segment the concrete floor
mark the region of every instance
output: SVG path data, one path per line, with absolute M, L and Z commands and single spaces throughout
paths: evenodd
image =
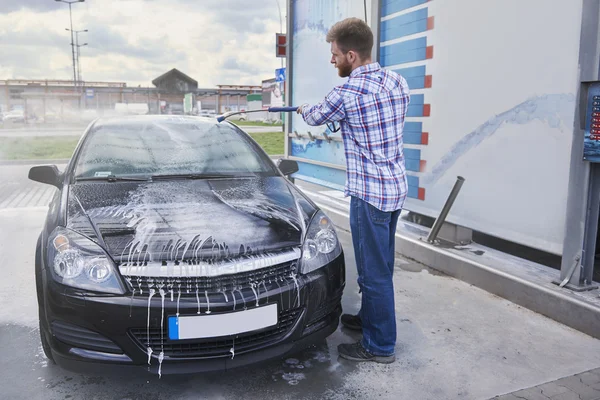
M 566 377 L 560 379 L 552 382 L 548 382 L 534 387 L 521 390 L 508 394 L 496 397 L 492 400 L 584 400 L 600 400 L 600 368 Z
M 358 340 L 357 334 L 340 329 L 322 343 L 285 360 L 280 360 L 223 374 L 204 374 L 189 376 L 152 376 L 143 369 L 116 373 L 108 367 L 101 375 L 85 375 L 69 372 L 48 363 L 43 355 L 38 337 L 33 265 L 34 246 L 46 212 L 45 207 L 0 208 L 0 297 L 4 306 L 0 309 L 0 349 L 6 367 L 0 375 L 0 398 L 15 399 L 238 399 L 372 399 L 487 399 L 600 367 L 600 341 L 455 279 L 436 274 L 421 265 L 398 257 L 396 264 L 395 281 L 398 330 L 397 362 L 391 365 L 357 364 L 337 359 L 337 344 Z M 347 288 L 343 300 L 345 312 L 355 312 L 359 305 L 355 267 L 350 235 L 340 231 L 340 238 L 346 251 L 347 269 Z

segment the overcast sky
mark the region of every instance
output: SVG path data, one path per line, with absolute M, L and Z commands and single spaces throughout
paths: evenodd
M 200 87 L 213 87 L 219 84 L 261 84 L 261 80 L 274 77 L 274 70 L 280 67 L 281 59 L 275 57 L 275 33 L 279 31 L 280 21 L 277 0 L 87 0 L 83 3 L 72 4 L 74 30 L 89 29 L 88 33 L 80 33 L 80 43 L 89 42 L 88 46 L 82 47 L 80 60 L 83 79 L 89 81 L 105 81 L 126 82 L 128 86 L 151 85 L 152 79 L 175 67 L 197 80 Z M 0 79 L 73 79 L 70 39 L 68 5 L 51 0 L 0 0 Z M 285 30 L 285 0 L 279 0 Z

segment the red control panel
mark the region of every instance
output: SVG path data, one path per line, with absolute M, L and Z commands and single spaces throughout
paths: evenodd
M 593 96 L 593 100 L 591 118 L 589 128 L 590 126 L 590 140 L 596 141 L 600 141 L 600 96 Z
M 594 82 L 589 85 L 587 92 L 587 98 L 584 106 L 586 110 L 584 141 L 584 150 L 583 159 L 590 162 L 600 163 L 600 82 Z

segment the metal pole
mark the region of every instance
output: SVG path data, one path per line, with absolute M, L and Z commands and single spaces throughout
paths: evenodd
M 287 0 L 287 25 L 286 30 L 287 34 L 286 61 L 286 79 L 284 83 L 284 88 L 285 98 L 284 105 L 289 107 L 292 103 L 292 84 L 291 84 L 293 77 L 293 30 L 294 8 L 293 10 L 292 0 Z M 288 134 L 292 132 L 293 115 L 289 115 L 285 120 L 284 125 L 285 138 L 284 145 L 284 157 L 287 157 L 291 155 L 291 139 Z
M 582 269 L 576 269 L 570 278 L 569 283 L 578 287 L 591 289 L 598 287 L 593 284 L 593 275 L 595 260 L 595 253 L 599 251 L 596 247 L 598 231 L 598 225 L 600 214 L 600 165 L 596 164 L 591 164 L 587 208 L 587 213 L 584 232 L 583 255 L 581 263 Z
M 78 48 L 78 62 L 77 60 L 78 68 L 78 78 L 80 82 L 81 85 L 83 86 L 84 83 L 82 75 L 82 72 L 79 59 L 80 55 L 80 51 Z
M 80 48 L 88 45 L 88 43 L 84 43 L 83 45 L 79 45 L 78 40 L 78 34 L 82 32 L 87 32 L 87 30 L 82 30 L 84 31 L 76 31 L 77 43 L 77 60 L 78 78 L 78 82 L 79 80 L 81 86 L 83 86 L 83 79 L 81 66 L 80 61 Z
M 219 88 L 219 92 L 217 94 L 217 105 L 216 110 L 215 110 L 217 114 L 220 114 L 221 112 L 221 88 Z
M 462 176 L 458 176 L 454 186 L 449 196 L 438 217 L 435 221 L 427 238 L 427 242 L 433 243 L 436 239 L 443 224 L 455 200 L 456 199 L 465 180 Z
M 373 61 L 379 61 L 379 44 L 381 40 L 380 28 L 381 14 L 381 1 L 373 1 L 371 9 L 371 19 L 369 24 L 373 33 L 374 39 L 374 44 L 371 55 Z
M 7 111 L 9 111 L 11 110 L 10 93 L 9 88 L 9 84 L 8 80 L 6 81 L 5 82 L 5 87 L 6 101 Z
M 75 48 L 73 32 L 72 13 L 72 4 L 68 3 L 69 7 L 70 19 L 70 26 L 71 40 L 72 52 L 73 68 L 74 82 L 74 86 L 77 86 L 76 62 L 75 59 Z
M 592 171 L 594 164 L 584 162 L 582 158 L 584 144 L 584 130 L 585 126 L 583 118 L 577 118 L 571 137 L 570 163 L 568 167 L 569 179 L 561 268 L 560 281 L 567 279 L 569 283 L 567 287 L 571 289 L 579 288 L 583 289 L 590 286 L 580 286 L 593 272 L 593 255 L 589 254 L 595 247 L 593 230 L 597 231 L 597 217 L 598 205 L 589 204 L 590 201 L 598 201 L 592 191 L 599 188 L 593 184 L 596 179 Z M 577 86 L 575 115 L 579 116 L 585 113 L 586 105 L 583 99 L 587 96 L 586 82 L 594 82 L 600 80 L 600 63 L 596 53 L 599 42 L 599 20 L 600 6 L 597 1 L 583 0 L 578 63 L 581 67 Z M 579 260 L 580 268 L 572 267 Z M 588 213 L 595 209 L 595 217 Z
M 78 38 L 79 31 L 76 31 L 75 33 L 76 45 L 76 49 L 77 47 L 76 55 L 77 75 L 77 80 L 80 85 L 81 83 L 81 76 L 80 65 L 79 61 L 80 49 L 79 45 Z
M 46 123 L 46 102 L 48 91 L 48 87 L 47 82 L 46 80 L 44 88 L 43 107 L 44 123 Z
M 284 105 L 289 107 L 292 103 L 292 85 L 291 85 L 293 74 L 293 27 L 294 15 L 293 0 L 286 0 L 286 31 L 287 35 L 286 42 L 286 78 L 284 84 Z M 291 154 L 291 139 L 289 135 L 292 131 L 293 114 L 286 117 L 283 126 L 285 138 L 284 145 L 284 158 L 288 158 Z M 294 183 L 295 179 L 291 175 L 287 177 L 290 182 Z
M 276 0 L 279 12 L 280 26 L 280 33 L 283 33 L 283 29 L 282 18 L 281 10 L 279 0 Z M 281 68 L 283 68 L 283 59 L 281 58 L 280 60 L 281 64 Z

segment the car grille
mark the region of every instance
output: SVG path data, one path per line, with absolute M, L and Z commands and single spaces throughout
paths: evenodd
M 248 272 L 211 277 L 165 277 L 123 276 L 128 283 L 130 291 L 134 291 L 135 294 L 141 295 L 149 293 L 149 288 L 159 289 L 161 286 L 169 291 L 172 289 L 176 292 L 181 288 L 181 297 L 192 297 L 196 296 L 196 291 L 212 293 L 227 291 L 237 290 L 264 282 L 283 282 L 287 279 L 296 274 L 296 262 L 292 261 Z
M 163 341 L 161 344 L 161 328 L 151 328 L 149 339 L 147 328 L 138 328 L 130 329 L 130 334 L 141 348 L 145 350 L 149 345 L 155 353 L 163 351 L 165 356 L 174 358 L 231 356 L 230 350 L 234 348 L 235 354 L 249 351 L 278 342 L 289 333 L 302 312 L 302 308 L 283 310 L 279 314 L 277 326 L 263 330 L 259 332 L 235 335 L 235 338 L 207 339 L 198 339 L 175 341 L 168 340 L 168 333 L 166 329 L 162 332 Z

